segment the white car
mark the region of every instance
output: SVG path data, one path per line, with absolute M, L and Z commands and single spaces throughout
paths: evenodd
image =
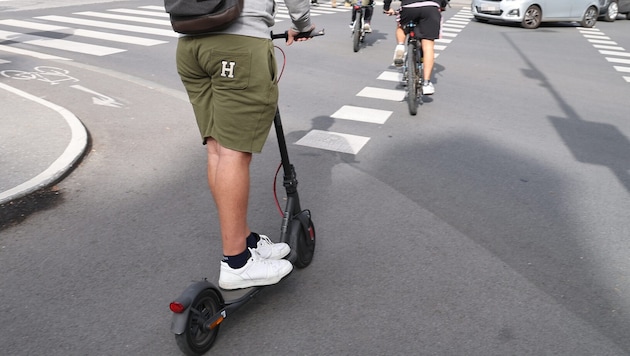
M 471 9 L 475 18 L 479 21 L 484 22 L 494 20 L 520 23 L 525 28 L 532 29 L 536 28 L 543 22 L 554 22 L 575 21 L 579 22 L 581 26 L 590 28 L 594 26 L 600 13 L 600 0 L 472 0 Z

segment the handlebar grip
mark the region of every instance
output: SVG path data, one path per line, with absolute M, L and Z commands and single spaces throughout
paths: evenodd
M 325 33 L 324 29 L 319 30 L 315 29 L 313 29 L 313 30 L 305 32 L 301 32 L 293 38 L 299 39 L 297 38 L 311 38 L 317 36 L 323 36 Z M 274 39 L 283 39 L 288 40 L 288 31 L 286 31 L 282 33 L 271 33 L 271 38 Z

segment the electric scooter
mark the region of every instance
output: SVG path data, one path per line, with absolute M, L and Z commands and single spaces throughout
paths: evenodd
M 180 296 L 170 303 L 170 309 L 173 313 L 171 328 L 179 348 L 185 355 L 202 355 L 209 351 L 216 339 L 219 331 L 220 324 L 233 313 L 256 295 L 263 287 L 253 287 L 235 290 L 223 290 L 205 279 L 194 282 L 185 289 Z M 283 172 L 283 183 L 286 193 L 286 204 L 284 208 L 280 232 L 280 241 L 289 244 L 291 251 L 287 258 L 297 269 L 306 267 L 311 263 L 314 253 L 316 237 L 315 230 L 310 211 L 301 208 L 297 187 L 298 183 L 294 167 L 290 162 L 279 110 L 277 110 L 274 119 L 274 125 L 279 147 Z M 305 33 L 298 36 L 307 37 L 319 36 L 324 34 L 324 30 Z M 287 32 L 280 34 L 271 34 L 272 39 L 287 38 Z

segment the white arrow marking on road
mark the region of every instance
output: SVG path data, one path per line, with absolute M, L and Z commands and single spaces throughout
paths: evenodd
M 114 99 L 105 95 L 99 93 L 79 85 L 73 85 L 70 87 L 92 94 L 96 96 L 92 98 L 94 104 L 118 108 L 122 107 L 124 104 L 118 102 Z

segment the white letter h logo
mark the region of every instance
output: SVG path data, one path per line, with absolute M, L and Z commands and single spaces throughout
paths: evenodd
M 221 76 L 223 77 L 234 78 L 234 68 L 236 64 L 235 62 L 229 62 L 223 59 L 222 63 L 222 67 Z

